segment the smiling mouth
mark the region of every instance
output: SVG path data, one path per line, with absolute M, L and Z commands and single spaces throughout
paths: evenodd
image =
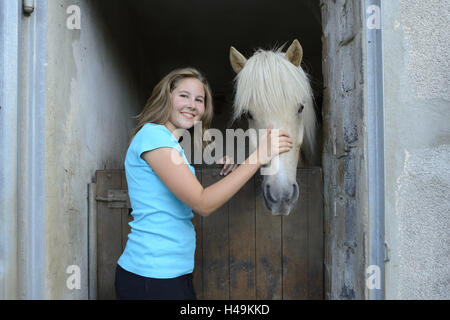
M 189 119 L 195 118 L 194 117 L 194 115 L 189 113 L 182 112 L 183 116 Z

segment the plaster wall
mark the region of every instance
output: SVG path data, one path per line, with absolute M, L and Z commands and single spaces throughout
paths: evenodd
M 389 260 L 386 264 L 386 299 L 450 299 L 450 240 L 449 236 L 450 224 L 450 102 L 450 35 L 447 30 L 450 23 L 450 7 L 447 0 L 399 0 L 397 1 L 385 1 L 382 8 L 385 112 L 385 198 L 386 240 L 389 250 Z
M 135 124 L 132 116 L 137 115 L 144 102 L 134 73 L 139 59 L 139 52 L 137 38 L 122 36 L 133 27 L 131 21 L 124 21 L 123 8 L 111 6 L 99 7 L 92 1 L 50 0 L 47 5 L 46 101 L 45 124 L 45 255 L 45 299 L 88 299 L 88 213 L 87 184 L 93 181 L 96 169 L 122 169 L 129 133 Z M 80 29 L 69 30 L 66 23 L 73 13 L 66 13 L 67 8 L 72 5 L 80 7 L 81 19 Z M 68 266 L 79 266 L 81 281 L 81 289 L 69 289 L 66 282 L 72 273 L 66 273 Z M 108 27 L 107 19 L 118 19 L 122 20 L 116 21 L 120 28 L 118 33 Z

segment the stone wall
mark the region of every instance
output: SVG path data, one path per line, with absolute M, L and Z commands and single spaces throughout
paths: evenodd
M 450 242 L 449 238 L 450 222 L 450 115 L 450 36 L 448 29 L 450 22 L 450 7 L 448 0 L 399 0 L 383 2 L 382 15 L 383 22 L 385 113 L 386 213 L 386 241 L 390 250 L 390 258 L 386 266 L 386 299 L 450 299 Z

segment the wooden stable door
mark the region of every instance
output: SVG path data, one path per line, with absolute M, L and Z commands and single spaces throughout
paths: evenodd
M 265 207 L 261 188 L 262 178 L 259 174 L 255 175 L 232 199 L 208 217 L 202 217 L 196 213 L 193 221 L 197 235 L 197 244 L 195 256 L 194 286 L 198 299 L 323 299 L 323 216 L 322 173 L 321 168 L 297 168 L 297 178 L 300 194 L 297 204 L 287 217 L 273 216 Z M 117 261 L 124 248 L 129 230 L 128 222 L 132 219 L 126 195 L 126 181 L 124 171 L 118 170 L 101 170 L 96 172 L 97 192 L 97 283 L 99 299 L 114 299 L 114 274 Z M 195 169 L 198 179 L 205 188 L 224 177 L 219 176 L 220 169 L 214 168 Z

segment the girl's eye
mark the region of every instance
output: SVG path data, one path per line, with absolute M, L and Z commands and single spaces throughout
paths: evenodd
M 197 99 L 197 102 L 203 103 L 203 100 L 201 99 Z
M 300 104 L 298 112 L 299 116 L 301 114 L 304 108 L 304 105 L 302 104 Z
M 181 97 L 186 98 L 187 98 L 187 95 L 183 94 L 182 93 Z

